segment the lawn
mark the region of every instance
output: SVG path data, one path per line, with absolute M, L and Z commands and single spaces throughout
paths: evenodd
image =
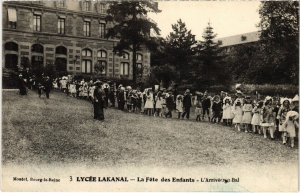
M 123 166 L 190 167 L 196 166 L 217 165 L 215 166 L 242 164 L 270 164 L 274 163 L 297 164 L 298 156 L 298 148 L 292 149 L 283 145 L 278 141 L 265 140 L 262 136 L 246 133 L 240 133 L 231 128 L 209 123 L 152 117 L 137 114 L 127 113 L 114 109 L 105 109 L 105 122 L 100 122 L 93 119 L 93 107 L 89 102 L 65 96 L 63 93 L 53 92 L 50 99 L 39 98 L 35 92 L 30 91 L 28 96 L 20 96 L 14 91 L 3 91 L 2 124 L 2 160 L 4 164 L 57 164 L 80 163 L 84 162 L 92 166 L 102 167 Z

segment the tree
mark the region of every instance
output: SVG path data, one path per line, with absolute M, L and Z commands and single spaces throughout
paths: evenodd
M 150 32 L 154 32 L 154 33 L 159 35 L 159 29 L 157 26 L 157 24 L 147 17 L 147 13 L 152 12 L 158 13 L 160 11 L 157 6 L 157 3 L 150 1 L 115 1 L 110 3 L 109 9 L 107 11 L 108 14 L 106 18 L 107 22 L 113 22 L 114 26 L 107 31 L 106 38 L 117 38 L 120 40 L 114 48 L 114 52 L 121 54 L 124 49 L 132 51 L 133 55 L 132 61 L 133 67 L 133 82 L 137 83 L 136 82 L 136 52 L 142 49 L 143 46 L 149 49 L 155 49 L 155 37 L 150 37 Z
M 213 31 L 213 29 L 210 24 L 209 22 L 208 25 L 204 31 L 203 38 L 204 40 L 200 42 L 198 46 L 199 50 L 199 60 L 200 60 L 202 64 L 200 68 L 201 73 L 202 77 L 202 83 L 209 84 L 207 85 L 218 84 L 222 84 L 226 82 L 223 82 L 229 79 L 226 77 L 226 73 L 224 73 L 225 68 L 223 68 L 223 57 L 221 54 L 221 50 L 219 47 L 219 43 L 215 42 L 214 38 L 215 40 L 216 35 Z
M 265 67 L 264 71 L 268 70 L 272 72 L 267 78 L 274 83 L 293 83 L 298 84 L 299 69 L 299 1 L 266 1 L 261 3 L 259 11 L 261 22 L 260 20 L 259 26 L 261 29 L 261 40 L 264 56 Z
M 173 24 L 172 27 L 173 31 L 168 35 L 166 39 L 165 52 L 167 58 L 170 64 L 175 66 L 177 71 L 179 74 L 179 81 L 181 81 L 186 78 L 189 77 L 189 72 L 191 72 L 191 62 L 192 58 L 195 54 L 197 42 L 195 39 L 195 35 L 192 34 L 191 30 L 188 30 L 185 23 L 180 19 L 179 19 L 176 24 Z

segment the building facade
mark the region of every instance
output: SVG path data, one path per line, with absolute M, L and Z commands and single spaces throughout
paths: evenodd
M 18 69 L 30 64 L 32 69 L 38 68 L 42 66 L 53 65 L 58 72 L 65 72 L 69 74 L 97 74 L 106 78 L 125 79 L 132 79 L 133 75 L 132 62 L 132 53 L 126 50 L 121 56 L 113 53 L 113 48 L 116 44 L 118 40 L 114 39 L 108 39 L 104 38 L 106 31 L 113 25 L 105 22 L 105 18 L 108 7 L 107 3 L 102 1 L 82 0 L 57 0 L 55 1 L 3 1 L 3 68 L 12 69 Z M 150 51 L 144 50 L 137 53 L 137 67 L 141 77 L 146 77 L 150 72 Z
M 225 54 L 230 54 L 231 51 L 241 45 L 250 44 L 256 44 L 260 39 L 260 32 L 256 31 L 257 32 L 252 32 L 236 35 L 226 37 L 217 39 L 216 41 L 218 42 L 220 46 L 223 50 Z

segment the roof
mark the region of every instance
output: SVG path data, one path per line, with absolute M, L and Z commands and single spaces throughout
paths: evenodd
M 216 39 L 216 41 L 221 41 L 221 43 L 220 47 L 223 47 L 236 45 L 248 43 L 259 41 L 260 37 L 260 32 L 258 31 L 254 32 L 252 32 L 236 35 L 226 37 L 222 38 Z

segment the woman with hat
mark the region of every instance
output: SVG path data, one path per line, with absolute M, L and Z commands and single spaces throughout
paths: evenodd
M 104 109 L 103 111 L 104 105 L 104 101 L 103 96 L 104 98 L 104 93 L 101 87 L 102 85 L 103 84 L 99 81 L 96 81 L 95 84 L 94 97 L 94 119 L 102 121 L 104 120 Z
M 284 98 L 283 100 L 282 98 L 281 104 L 282 104 L 280 108 L 279 109 L 277 116 L 277 118 L 279 121 L 279 132 L 281 132 L 281 133 L 283 144 L 286 144 L 286 135 L 285 126 L 284 128 L 283 123 L 286 121 L 287 113 L 291 110 L 290 106 L 290 102 L 288 98 Z

